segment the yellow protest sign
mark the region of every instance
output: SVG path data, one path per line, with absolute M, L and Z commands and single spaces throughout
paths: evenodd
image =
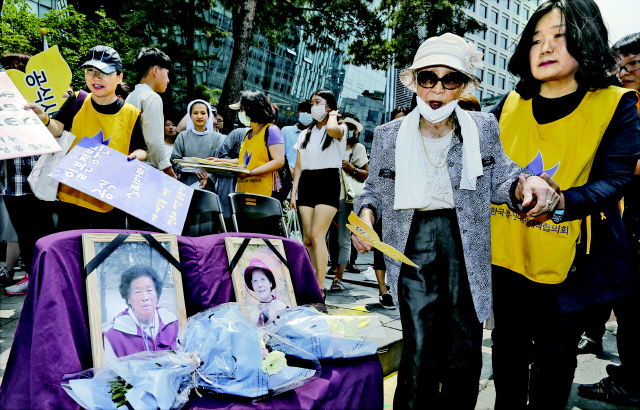
M 66 100 L 62 97 L 67 90 L 71 81 L 71 70 L 60 54 L 57 45 L 56 45 L 32 57 L 28 62 L 24 73 L 18 70 L 13 69 L 7 70 L 7 73 L 22 95 L 28 102 L 38 104 L 46 113 L 51 114 L 58 110 Z
M 414 267 L 419 267 L 400 252 L 391 246 L 382 242 L 377 234 L 372 227 L 367 224 L 352 211 L 348 219 L 351 224 L 346 225 L 349 230 L 361 239 L 369 243 L 374 247 L 395 260 L 397 260 Z

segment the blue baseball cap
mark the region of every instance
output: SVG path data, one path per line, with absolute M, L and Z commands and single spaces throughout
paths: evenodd
M 120 56 L 113 48 L 102 45 L 98 45 L 89 50 L 86 56 L 86 61 L 82 66 L 82 68 L 87 67 L 94 67 L 106 74 L 110 74 L 114 72 L 122 73 L 122 62 Z

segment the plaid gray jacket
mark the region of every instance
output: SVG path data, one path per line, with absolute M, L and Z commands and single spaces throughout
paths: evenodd
M 457 120 L 454 113 L 454 133 L 447 159 L 447 164 L 453 191 L 454 203 L 461 236 L 464 258 L 474 304 L 478 319 L 481 323 L 491 315 L 491 244 L 490 203 L 501 204 L 505 203 L 511 208 L 515 208 L 511 194 L 511 188 L 520 173 L 531 174 L 511 160 L 504 152 L 499 136 L 499 126 L 494 116 L 486 113 L 470 112 L 478 128 L 483 167 L 483 175 L 478 178 L 475 191 L 459 189 L 462 170 L 462 139 Z M 354 203 L 354 210 L 358 215 L 362 207 L 367 207 L 373 210 L 377 220 L 382 217 L 383 241 L 404 253 L 413 217 L 414 210 L 394 210 L 395 186 L 395 151 L 397 134 L 403 119 L 399 119 L 375 128 L 369 175 L 361 194 Z M 393 260 L 385 256 L 386 267 L 394 303 L 398 305 L 397 288 L 401 262 Z

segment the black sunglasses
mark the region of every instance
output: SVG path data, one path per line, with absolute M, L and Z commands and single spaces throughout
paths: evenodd
M 438 82 L 441 82 L 444 88 L 448 90 L 453 90 L 458 88 L 465 82 L 466 78 L 463 74 L 455 72 L 448 73 L 441 78 L 437 76 L 437 74 L 431 71 L 422 71 L 418 73 L 417 78 L 418 84 L 424 88 L 431 88 L 435 87 Z

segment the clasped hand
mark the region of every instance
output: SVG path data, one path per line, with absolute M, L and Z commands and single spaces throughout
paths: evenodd
M 520 174 L 518 184 L 515 193 L 516 200 L 521 201 L 523 208 L 531 208 L 525 215 L 529 217 L 537 217 L 547 213 L 551 213 L 557 208 L 564 208 L 563 197 L 558 185 L 544 172 L 541 177 L 535 176 L 525 177 L 525 174 Z

